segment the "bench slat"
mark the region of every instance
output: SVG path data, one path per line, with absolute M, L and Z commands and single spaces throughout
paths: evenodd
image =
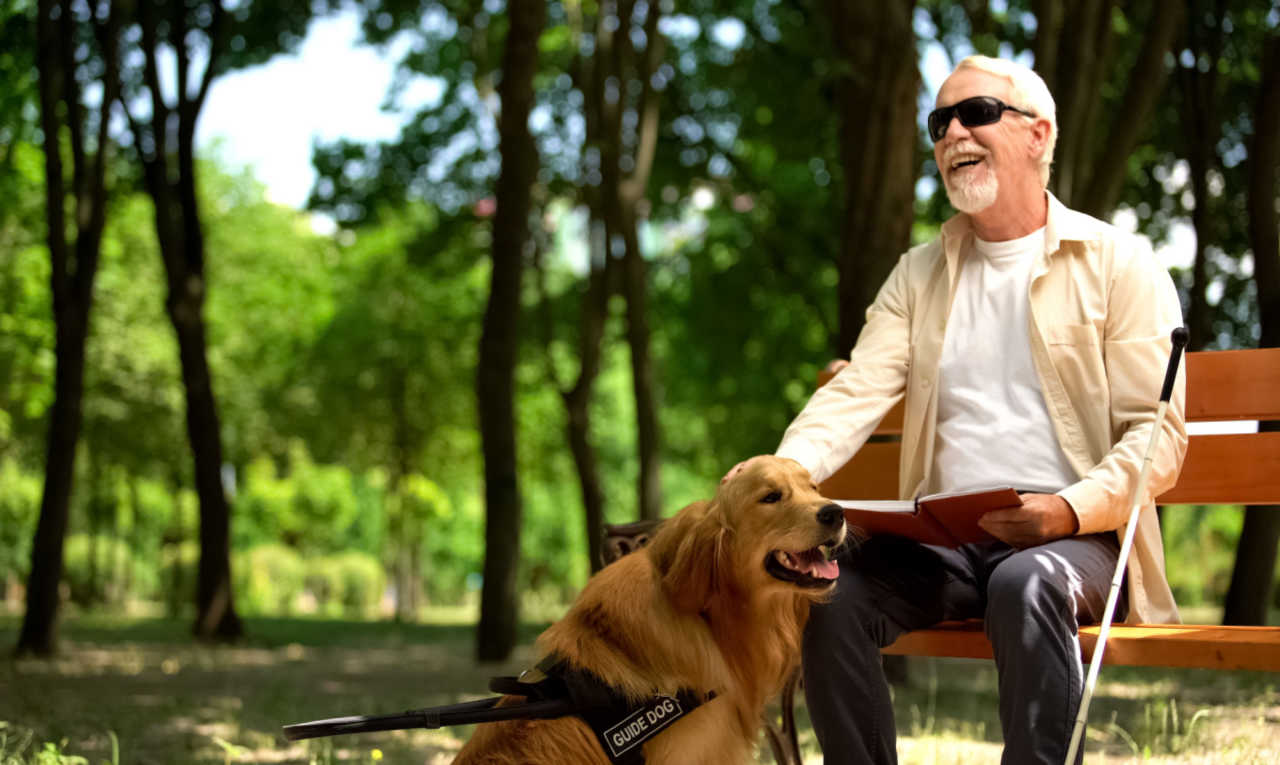
M 1161 504 L 1280 504 L 1280 432 L 1203 435 L 1190 437 L 1187 455 L 1176 486 L 1156 499 Z
M 1197 352 L 1187 354 L 1187 404 L 1186 413 L 1188 421 L 1256 420 L 1280 420 L 1280 348 Z
M 844 466 L 820 485 L 820 490 L 824 496 L 836 499 L 895 499 L 898 495 L 898 481 L 900 444 L 895 442 L 873 442 L 867 444 Z
M 1114 625 L 1109 633 L 1104 664 L 1139 666 L 1195 667 L 1230 670 L 1280 671 L 1280 629 L 1272 627 L 1249 627 L 1202 625 Z M 962 622 L 950 622 L 905 634 L 896 642 L 882 651 L 886 654 L 991 659 L 992 653 L 979 619 Z M 1083 660 L 1090 660 L 1099 629 L 1095 626 L 1080 629 Z

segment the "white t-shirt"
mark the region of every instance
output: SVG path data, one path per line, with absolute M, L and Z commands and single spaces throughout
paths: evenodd
M 963 261 L 945 335 L 939 370 L 938 415 L 933 485 L 942 492 L 1000 485 L 1051 494 L 1079 480 L 1058 443 L 1032 360 L 1029 331 L 1029 292 L 1031 271 L 1044 248 L 1044 228 L 1021 238 L 997 243 L 976 239 L 973 251 Z

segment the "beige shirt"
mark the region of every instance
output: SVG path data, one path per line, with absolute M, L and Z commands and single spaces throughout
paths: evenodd
M 1147 241 L 1064 206 L 1050 194 L 1043 254 L 1031 275 L 1029 329 L 1032 355 L 1057 438 L 1079 480 L 1060 491 L 1078 516 L 1080 534 L 1114 531 L 1122 536 L 1152 428 L 1171 347 L 1170 332 L 1182 323 L 1178 297 L 1168 272 L 1157 262 Z M 776 454 L 798 460 L 820 482 L 840 468 L 862 447 L 882 417 L 906 395 L 900 462 L 899 495 L 907 498 L 937 490 L 931 482 L 937 411 L 936 376 L 960 262 L 973 255 L 973 234 L 966 214 L 947 220 L 938 239 L 908 250 L 900 259 L 867 312 L 866 321 L 846 368 L 816 393 L 786 431 Z M 1174 485 L 1187 447 L 1184 419 L 1185 376 L 1181 368 L 1149 474 L 1127 570 L 1129 623 L 1178 622 L 1178 613 L 1165 577 L 1163 549 L 1153 499 Z

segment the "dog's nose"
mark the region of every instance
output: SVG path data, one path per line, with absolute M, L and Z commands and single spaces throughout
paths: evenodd
M 817 516 L 818 522 L 826 526 L 839 527 L 844 521 L 843 510 L 839 505 L 833 503 L 825 506 L 818 511 Z

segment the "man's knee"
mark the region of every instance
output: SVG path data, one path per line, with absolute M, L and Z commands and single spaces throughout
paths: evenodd
M 1010 557 L 994 569 L 988 582 L 987 591 L 987 625 L 1016 620 L 1020 623 L 1029 615 L 1035 613 L 1069 613 L 1069 595 L 1073 574 L 1061 557 L 1046 552 L 1029 550 Z
M 865 633 L 869 624 L 874 622 L 878 609 L 871 596 L 868 582 L 856 574 L 843 572 L 830 597 L 811 606 L 809 620 L 806 629 L 806 646 L 810 641 L 810 635 L 817 637 L 846 634 L 850 632 Z

